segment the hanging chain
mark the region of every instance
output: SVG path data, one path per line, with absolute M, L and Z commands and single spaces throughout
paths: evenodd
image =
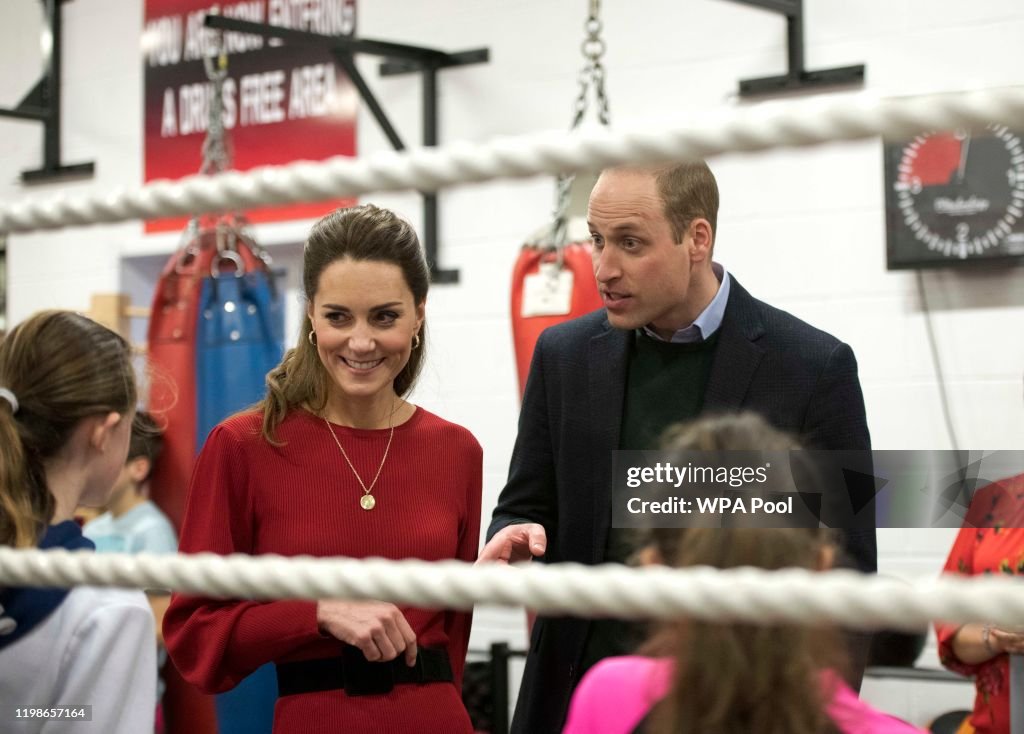
M 579 92 L 574 104 L 574 116 L 569 130 L 575 130 L 582 124 L 589 107 L 589 92 L 592 87 L 596 101 L 598 122 L 607 127 L 610 123 L 609 104 L 605 86 L 606 72 L 602 62 L 606 49 L 606 44 L 602 37 L 603 24 L 600 18 L 600 0 L 589 0 L 590 10 L 584 27 L 586 35 L 581 45 L 581 51 L 585 61 L 578 78 Z M 560 175 L 556 182 L 556 202 L 552 232 L 552 242 L 558 253 L 558 264 L 561 269 L 564 248 L 568 234 L 568 212 L 575 175 Z
M 603 25 L 600 19 L 600 0 L 590 0 L 590 13 L 584 25 L 586 36 L 581 45 L 581 51 L 586 63 L 580 73 L 579 80 L 580 92 L 575 104 L 575 115 L 571 129 L 576 129 L 581 123 L 588 108 L 588 88 L 593 87 L 597 104 L 598 118 L 602 125 L 610 125 L 609 109 L 605 86 L 605 69 L 602 62 L 606 49 L 606 44 L 602 37 Z
M 205 72 L 210 85 L 207 129 L 203 144 L 200 175 L 212 175 L 224 172 L 232 166 L 229 144 L 224 118 L 224 88 L 228 73 L 228 60 L 224 32 L 207 29 L 205 38 L 211 45 L 204 49 L 203 60 Z M 240 211 L 219 214 L 212 226 L 218 258 L 225 258 L 233 262 L 237 272 L 245 272 L 244 262 L 240 258 L 238 246 L 240 239 L 264 265 L 269 274 L 272 261 L 269 252 L 257 244 L 252 234 L 250 222 Z M 191 217 L 182 235 L 180 265 L 199 255 L 201 230 L 200 216 L 196 215 Z M 214 260 L 215 267 L 219 267 L 218 260 Z M 273 277 L 269 284 L 274 288 Z
M 206 37 L 215 39 L 213 48 L 203 56 L 204 67 L 211 86 L 207 134 L 203 143 L 201 173 L 208 175 L 224 172 L 231 167 L 231 158 L 228 137 L 224 121 L 224 85 L 228 75 L 228 59 L 223 30 L 219 30 Z M 272 260 L 269 252 L 259 245 L 252 234 L 250 221 L 240 211 L 219 215 L 215 226 L 217 252 L 238 253 L 238 240 L 243 241 L 249 248 L 266 266 L 269 271 Z M 198 234 L 198 221 L 193 219 L 196 223 L 196 230 Z
M 224 84 L 228 74 L 228 61 L 223 32 L 219 30 L 205 29 L 205 38 L 211 42 L 212 48 L 203 48 L 203 62 L 206 75 L 210 85 L 206 135 L 203 142 L 201 154 L 202 158 L 199 172 L 203 175 L 212 175 L 226 171 L 230 166 L 224 115 Z M 200 216 L 192 216 L 182 236 L 183 243 L 192 254 L 198 251 L 197 242 L 200 236 Z M 217 250 L 235 249 L 234 237 L 229 237 L 222 218 L 218 218 L 215 228 Z
M 228 169 L 230 162 L 227 148 L 224 115 L 223 89 L 228 73 L 228 60 L 222 31 L 217 31 L 213 37 L 216 38 L 216 53 L 202 55 L 206 74 L 211 86 L 208 116 L 208 127 L 202 150 L 202 162 L 200 172 L 204 174 L 220 173 Z

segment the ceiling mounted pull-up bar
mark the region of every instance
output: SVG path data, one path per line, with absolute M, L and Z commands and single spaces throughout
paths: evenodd
M 786 75 L 740 80 L 739 85 L 739 97 L 749 97 L 783 92 L 811 90 L 823 87 L 863 84 L 865 76 L 865 68 L 863 64 L 812 71 L 805 70 L 803 11 L 803 0 L 729 0 L 738 3 L 780 13 L 786 17 L 787 25 L 788 71 Z

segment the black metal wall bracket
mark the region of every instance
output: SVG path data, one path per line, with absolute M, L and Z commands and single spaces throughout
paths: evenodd
M 42 168 L 22 172 L 21 177 L 23 184 L 43 183 L 59 179 L 91 176 L 95 170 L 92 162 L 68 165 L 61 164 L 61 80 L 62 36 L 61 5 L 68 0 L 42 0 L 45 8 L 50 36 L 50 48 L 42 78 L 13 109 L 0 108 L 0 117 L 5 117 L 42 122 L 44 137 L 44 160 Z
M 404 150 L 406 146 L 354 62 L 354 53 L 362 53 L 384 57 L 389 60 L 381 65 L 380 71 L 383 76 L 408 73 L 422 73 L 422 145 L 436 147 L 438 140 L 437 76 L 439 69 L 488 62 L 489 50 L 485 48 L 455 53 L 449 53 L 433 49 L 383 41 L 326 35 L 207 14 L 205 22 L 208 27 L 241 32 L 303 43 L 314 43 L 328 47 L 339 65 L 348 75 L 371 113 L 395 150 Z M 423 228 L 423 245 L 434 284 L 458 283 L 460 271 L 438 267 L 438 201 L 436 193 L 423 192 L 424 219 Z
M 787 18 L 788 70 L 787 75 L 741 80 L 739 84 L 739 97 L 747 97 L 791 91 L 802 91 L 824 87 L 859 84 L 864 84 L 865 68 L 864 64 L 822 70 L 810 71 L 805 69 L 803 13 L 803 0 L 731 0 L 731 1 L 780 13 Z

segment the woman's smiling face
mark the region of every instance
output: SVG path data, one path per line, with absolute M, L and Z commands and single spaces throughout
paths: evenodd
M 352 398 L 376 398 L 382 393 L 392 395 L 394 379 L 409 361 L 414 336 L 419 330 L 424 317 L 424 304 L 417 304 L 399 266 L 389 262 L 350 259 L 346 257 L 329 264 L 320 275 L 317 290 L 307 312 L 315 333 L 317 353 L 331 380 L 330 392 Z

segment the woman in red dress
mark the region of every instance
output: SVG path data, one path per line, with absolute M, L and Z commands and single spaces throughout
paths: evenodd
M 194 552 L 474 560 L 478 549 L 483 452 L 470 432 L 404 400 L 422 366 L 429 273 L 414 229 L 390 211 L 365 205 L 333 212 L 315 225 L 305 247 L 303 281 L 310 327 L 267 378 L 268 394 L 255 410 L 228 418 L 210 433 L 193 474 L 180 542 L 181 552 Z M 170 656 L 183 675 L 206 692 L 227 691 L 266 662 L 277 665 L 279 694 L 274 715 L 274 733 L 306 732 L 468 734 L 473 730 L 459 694 L 471 622 L 471 613 L 398 607 L 382 601 L 230 601 L 175 595 L 165 618 L 164 632 Z
M 968 575 L 997 574 L 1024 575 L 1024 474 L 988 485 L 977 492 L 971 503 L 966 520 L 953 545 L 944 568 L 944 572 Z M 1024 654 L 1024 634 L 985 623 L 936 624 L 941 663 L 947 668 L 975 678 L 977 692 L 970 722 L 978 734 L 1008 734 L 1010 730 L 1009 679 L 1009 654 Z

